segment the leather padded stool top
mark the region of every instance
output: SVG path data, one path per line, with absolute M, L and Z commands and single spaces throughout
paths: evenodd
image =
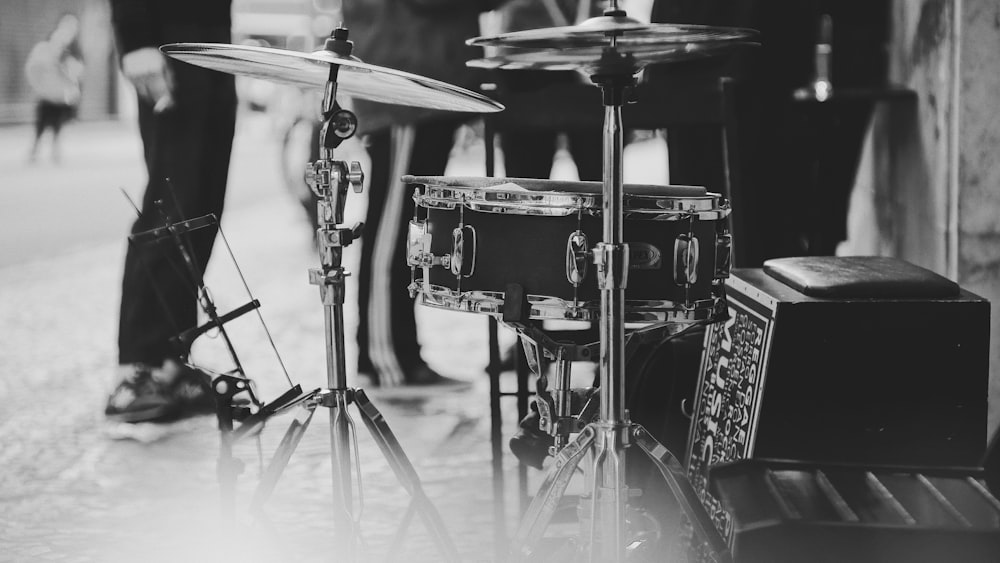
M 772 277 L 808 296 L 824 298 L 876 298 L 909 299 L 944 298 L 957 297 L 961 292 L 958 284 L 929 270 L 896 258 L 871 256 L 821 256 L 817 257 L 796 257 L 773 259 L 764 262 L 764 271 Z

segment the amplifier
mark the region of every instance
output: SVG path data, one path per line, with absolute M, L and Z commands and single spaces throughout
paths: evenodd
M 928 271 L 895 259 L 867 257 L 813 257 L 767 261 L 764 269 L 735 269 L 726 283 L 729 317 L 706 329 L 686 456 L 687 469 L 694 486 L 724 533 L 731 533 L 730 517 L 708 490 L 708 471 L 713 465 L 745 459 L 766 458 L 819 462 L 899 465 L 921 467 L 945 466 L 978 467 L 986 447 L 989 344 L 989 302 Z

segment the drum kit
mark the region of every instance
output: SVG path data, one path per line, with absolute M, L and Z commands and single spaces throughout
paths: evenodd
M 695 533 L 720 562 L 728 559 L 727 546 L 698 499 L 679 461 L 647 431 L 630 420 L 624 399 L 627 340 L 646 334 L 677 334 L 689 327 L 719 321 L 726 311 L 723 281 L 728 276 L 731 242 L 726 220 L 731 210 L 723 197 L 696 186 L 623 185 L 623 104 L 640 71 L 648 65 L 709 56 L 756 41 L 756 32 L 748 29 L 645 23 L 629 17 L 614 0 L 605 14 L 574 26 L 547 28 L 469 39 L 469 45 L 503 47 L 500 55 L 468 62 L 469 66 L 500 69 L 576 70 L 588 76 L 604 95 L 603 181 L 590 183 L 513 178 L 403 177 L 413 187 L 418 215 L 409 224 L 407 259 L 415 274 L 410 290 L 422 305 L 493 316 L 517 331 L 535 369 L 545 357 L 557 360 L 557 376 L 551 398 L 539 401 L 545 429 L 556 438 L 551 467 L 520 523 L 509 553 L 513 560 L 540 558 L 539 544 L 570 481 L 587 453 L 592 461 L 587 469 L 586 520 L 574 549 L 592 561 L 625 561 L 643 541 L 634 529 L 629 499 L 636 493 L 626 481 L 626 449 L 637 446 L 659 470 Z M 319 286 L 324 312 L 328 387 L 287 402 L 329 407 L 337 542 L 343 559 L 356 560 L 358 550 L 352 496 L 352 423 L 347 408 L 353 403 L 413 500 L 410 508 L 421 516 L 446 560 L 458 560 L 457 552 L 402 449 L 363 390 L 348 387 L 344 339 L 345 270 L 342 264 L 343 250 L 360 236 L 361 226 L 342 225 L 349 190 L 362 191 L 362 166 L 334 159 L 334 150 L 357 131 L 357 117 L 338 103 L 338 96 L 451 111 L 481 113 L 502 111 L 504 106 L 480 94 L 425 77 L 365 63 L 352 56 L 347 28 L 337 27 L 319 50 L 308 53 L 242 45 L 179 43 L 160 47 L 166 55 L 200 67 L 323 91 L 318 161 L 306 165 L 306 180 L 318 198 L 320 268 L 310 269 L 310 283 Z M 574 411 L 569 395 L 569 362 L 573 359 L 589 359 L 599 363 L 599 382 L 589 414 Z M 600 342 L 590 346 L 572 346 L 550 340 L 538 322 L 548 319 L 589 321 L 599 325 Z M 269 490 L 301 435 L 301 428 L 285 436 L 277 463 L 265 475 Z

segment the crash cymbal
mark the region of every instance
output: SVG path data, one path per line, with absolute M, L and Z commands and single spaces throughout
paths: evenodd
M 324 49 L 311 52 L 303 52 L 253 46 L 212 43 L 177 43 L 161 46 L 161 51 L 169 56 L 194 65 L 223 72 L 307 88 L 325 88 L 331 65 L 338 65 L 340 69 L 337 78 L 338 93 L 355 98 L 390 104 L 463 112 L 488 113 L 503 110 L 502 105 L 480 94 L 440 81 L 409 73 L 365 63 L 354 57 L 345 57 Z
M 534 29 L 474 38 L 467 41 L 468 45 L 506 47 L 526 49 L 583 49 L 613 46 L 623 53 L 630 53 L 636 50 L 648 49 L 653 46 L 659 47 L 728 42 L 753 43 L 759 33 L 753 29 L 681 24 L 647 23 L 625 16 L 601 16 L 589 19 L 577 25 Z

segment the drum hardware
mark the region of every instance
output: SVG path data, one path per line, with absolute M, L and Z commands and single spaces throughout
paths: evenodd
M 581 231 L 577 230 L 568 237 L 566 249 L 566 275 L 567 279 L 575 288 L 579 287 L 587 276 L 588 270 L 588 263 L 592 258 L 590 247 L 586 234 Z
M 514 537 L 513 554 L 515 558 L 531 558 L 574 472 L 586 453 L 593 453 L 593 474 L 589 480 L 592 508 L 587 550 L 592 561 L 625 561 L 631 540 L 627 516 L 631 491 L 625 481 L 625 450 L 634 444 L 655 464 L 698 534 L 705 539 L 719 561 L 729 560 L 728 548 L 696 494 L 679 460 L 640 426 L 630 421 L 624 398 L 626 290 L 629 284 L 629 244 L 624 240 L 623 147 L 622 107 L 639 71 L 647 64 L 714 53 L 753 39 L 755 31 L 644 24 L 628 17 L 615 0 L 604 16 L 588 20 L 577 26 L 531 30 L 468 40 L 468 45 L 508 47 L 508 51 L 485 63 L 492 68 L 520 68 L 561 69 L 569 66 L 586 73 L 601 90 L 604 109 L 604 168 L 602 207 L 603 239 L 592 249 L 600 296 L 599 412 L 597 421 L 588 424 L 555 455 L 555 461 L 524 516 Z M 694 268 L 699 261 L 690 238 L 675 243 L 674 256 L 680 266 L 673 269 L 674 280 L 686 287 L 698 279 Z M 521 305 L 521 321 L 532 314 L 526 300 Z M 516 307 L 505 301 L 505 313 Z M 567 253 L 567 263 L 577 258 Z M 710 266 L 717 270 L 718 259 Z
M 565 446 L 571 434 L 578 433 L 588 424 L 596 421 L 599 388 L 571 388 L 572 362 L 596 362 L 600 349 L 600 341 L 583 344 L 553 340 L 545 330 L 535 322 L 517 322 L 508 317 L 500 322 L 517 332 L 529 367 L 537 377 L 536 392 L 537 409 L 539 414 L 539 429 L 553 437 L 553 447 L 545 449 L 549 455 L 554 455 Z M 660 346 L 697 328 L 726 319 L 723 315 L 710 321 L 686 323 L 664 322 L 631 329 L 626 334 L 625 358 L 627 363 L 641 346 Z M 551 388 L 546 366 L 554 363 Z
M 476 252 L 476 231 L 472 226 L 464 225 L 457 228 L 452 231 L 453 243 L 453 248 L 452 257 L 450 261 L 450 269 L 453 275 L 459 278 L 466 278 L 471 276 L 475 272 Z
M 189 63 L 216 70 L 302 86 L 323 87 L 319 149 L 320 159 L 306 166 L 305 176 L 313 192 L 320 198 L 317 207 L 320 267 L 309 270 L 310 283 L 319 287 L 324 313 L 324 327 L 327 368 L 327 387 L 302 396 L 298 394 L 286 403 L 304 406 L 283 437 L 254 494 L 251 509 L 260 511 L 309 425 L 316 406 L 330 409 L 331 451 L 335 530 L 339 557 L 349 561 L 358 561 L 359 524 L 354 507 L 354 487 L 352 470 L 360 472 L 355 429 L 347 407 L 353 403 L 396 476 L 412 499 L 396 537 L 397 545 L 414 512 L 420 516 L 445 561 L 459 561 L 458 553 L 435 507 L 423 491 L 419 477 L 383 417 L 362 389 L 348 388 L 345 359 L 344 318 L 345 279 L 349 276 L 342 263 L 344 249 L 361 236 L 363 225 L 342 226 L 348 191 L 361 192 L 364 178 L 360 163 L 334 160 L 334 150 L 357 132 L 357 116 L 337 104 L 338 93 L 375 101 L 454 111 L 488 112 L 501 110 L 502 106 L 479 94 L 423 77 L 366 64 L 351 56 L 353 46 L 344 27 L 336 28 L 322 49 L 309 53 L 220 44 L 172 44 L 160 48 L 165 54 Z M 476 233 L 470 229 L 454 234 L 454 250 L 448 266 L 455 262 L 456 275 L 471 274 L 476 252 Z M 357 486 L 359 502 L 363 502 L 360 479 Z

